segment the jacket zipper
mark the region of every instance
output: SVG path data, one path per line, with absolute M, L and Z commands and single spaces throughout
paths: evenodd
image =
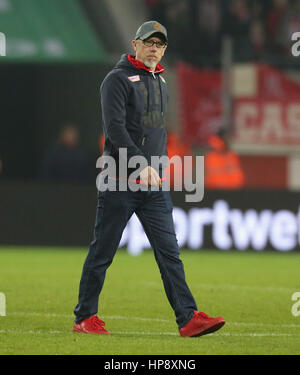
M 160 91 L 161 105 L 161 112 L 162 116 L 164 114 L 163 101 L 162 93 L 161 80 L 159 76 L 159 87 Z
M 159 87 L 160 91 L 161 107 L 161 114 L 163 115 L 164 113 L 163 108 L 163 104 L 162 91 L 160 79 L 158 79 Z M 155 75 L 155 74 L 152 70 L 151 73 L 154 79 L 156 80 L 157 78 Z M 149 96 L 149 93 L 148 94 Z

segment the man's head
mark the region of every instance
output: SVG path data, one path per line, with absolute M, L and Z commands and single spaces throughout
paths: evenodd
M 167 37 L 167 32 L 164 26 L 159 23 L 155 21 L 149 21 L 142 24 L 137 31 L 135 38 L 132 42 L 132 46 L 136 53 L 136 59 L 144 63 L 148 67 L 152 70 L 155 70 L 157 64 L 159 63 L 165 52 L 167 45 L 168 38 Z

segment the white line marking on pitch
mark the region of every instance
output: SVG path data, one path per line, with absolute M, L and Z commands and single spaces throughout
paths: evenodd
M 254 322 L 226 322 L 226 325 L 243 326 L 247 327 L 248 326 L 267 327 L 290 328 L 300 328 L 300 324 L 276 324 L 272 323 Z M 45 313 L 33 312 L 8 312 L 7 317 L 11 315 L 14 316 L 35 316 L 39 317 L 58 318 L 68 318 L 66 319 L 74 318 L 74 315 L 70 314 Z M 136 317 L 125 316 L 115 315 L 100 315 L 100 317 L 104 319 L 129 320 L 148 321 L 159 322 L 172 323 L 174 320 L 156 318 Z
M 48 313 L 28 312 L 11 312 L 6 315 L 25 316 L 40 316 L 57 318 L 61 317 L 62 318 L 74 318 L 74 315 L 70 314 L 66 314 Z M 156 318 L 136 317 L 131 317 L 115 315 L 111 316 L 103 315 L 101 315 L 101 318 L 106 319 L 115 319 L 119 320 L 124 319 L 128 320 L 128 319 L 132 320 L 147 321 L 168 322 L 171 322 L 171 320 Z
M 214 333 L 214 336 L 239 337 L 300 337 L 300 334 L 275 333 L 231 333 L 225 332 L 227 333 Z M 26 331 L 10 329 L 5 330 L 0 330 L 0 334 L 7 334 L 11 333 L 18 334 L 32 334 L 36 335 L 43 334 L 73 334 L 72 330 L 68 331 L 48 330 L 43 331 L 41 330 L 30 330 Z M 128 331 L 111 331 L 110 330 L 111 334 L 130 335 L 139 335 L 144 336 L 142 335 L 155 336 L 176 336 L 180 337 L 178 333 L 172 332 L 158 332 Z
M 251 286 L 245 285 L 225 284 L 206 284 L 198 283 L 193 285 L 196 287 L 205 288 L 227 289 L 236 290 L 236 289 L 255 290 L 282 292 L 290 292 L 296 289 L 294 288 L 287 287 L 267 286 Z
M 247 285 L 225 284 L 211 284 L 195 283 L 191 283 L 192 287 L 219 289 L 229 289 L 233 290 L 238 289 L 253 290 L 274 291 L 290 292 L 296 289 L 297 289 L 297 287 L 293 288 L 292 287 L 268 286 L 251 286 Z M 153 281 L 149 281 L 147 282 L 141 282 L 143 285 L 151 287 L 154 286 L 158 286 L 162 285 L 158 282 Z

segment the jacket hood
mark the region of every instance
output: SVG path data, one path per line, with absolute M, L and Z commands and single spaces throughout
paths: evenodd
M 116 64 L 115 69 L 119 69 L 119 68 L 136 71 L 137 70 L 143 70 L 148 72 L 152 72 L 150 69 L 141 62 L 135 59 L 135 55 L 125 54 L 123 54 L 120 59 L 118 63 Z M 155 73 L 161 73 L 165 72 L 165 69 L 159 64 L 157 64 L 155 71 Z

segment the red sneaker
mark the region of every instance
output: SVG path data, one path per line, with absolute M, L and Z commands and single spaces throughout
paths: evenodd
M 178 331 L 182 337 L 194 337 L 203 335 L 211 333 L 221 328 L 225 323 L 224 317 L 220 317 L 214 318 L 209 316 L 203 312 L 194 311 L 194 317 L 183 327 Z
M 105 322 L 99 319 L 97 315 L 94 315 L 90 317 L 83 320 L 79 323 L 75 323 L 73 327 L 73 332 L 83 333 L 98 334 L 104 334 L 108 335 L 111 333 L 103 328 L 104 325 L 105 327 Z

